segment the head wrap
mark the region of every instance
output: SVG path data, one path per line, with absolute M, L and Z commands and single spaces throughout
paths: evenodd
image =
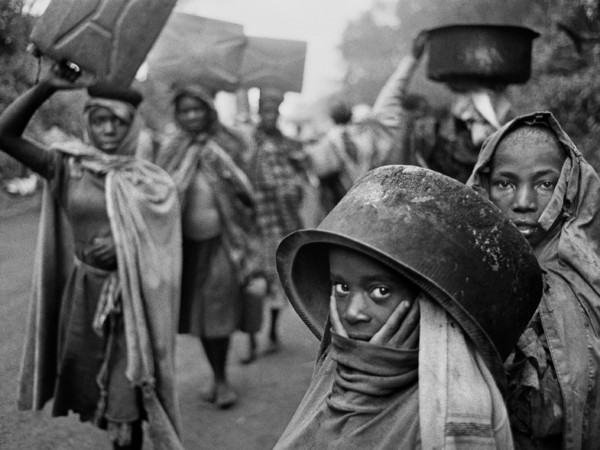
M 215 96 L 215 92 L 199 84 L 191 83 L 187 84 L 177 84 L 172 87 L 173 97 L 173 103 L 175 103 L 183 96 L 191 97 L 201 101 L 208 107 L 210 115 L 208 129 L 211 130 L 215 127 L 218 122 L 218 115 L 214 101 Z
M 489 185 L 490 163 L 499 144 L 506 135 L 519 127 L 544 126 L 553 133 L 567 156 L 553 194 L 548 204 L 538 220 L 541 227 L 548 232 L 544 241 L 536 246 L 536 255 L 544 272 L 546 288 L 539 309 L 545 335 L 548 343 L 563 399 L 563 447 L 589 449 L 596 448 L 600 438 L 600 410 L 597 406 L 600 401 L 600 309 L 600 178 L 590 164 L 586 161 L 550 112 L 536 112 L 514 119 L 488 138 L 483 146 L 473 172 L 467 183 L 485 198 L 489 198 Z
M 98 97 L 90 97 L 87 101 L 84 108 L 83 125 L 83 141 L 87 144 L 96 147 L 91 138 L 91 128 L 90 117 L 92 112 L 100 107 L 108 110 L 117 117 L 130 124 L 126 135 L 121 142 L 115 153 L 121 155 L 135 155 L 138 145 L 138 141 L 142 128 L 141 119 L 135 107 L 130 103 L 118 100 Z

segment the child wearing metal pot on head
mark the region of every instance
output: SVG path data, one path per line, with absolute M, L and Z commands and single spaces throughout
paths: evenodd
M 295 310 L 321 343 L 313 378 L 301 404 L 275 447 L 279 449 L 318 448 L 514 448 L 503 395 L 507 384 L 502 364 L 536 309 L 541 295 L 541 272 L 525 239 L 498 210 L 457 181 L 431 170 L 406 166 L 386 166 L 371 171 L 357 183 L 316 229 L 296 231 L 283 240 L 277 251 L 278 270 L 283 286 Z

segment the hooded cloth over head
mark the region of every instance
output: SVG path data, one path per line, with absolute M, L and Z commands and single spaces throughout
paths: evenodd
M 600 336 L 600 179 L 594 169 L 586 161 L 550 112 L 539 112 L 515 118 L 489 138 L 484 145 L 468 184 L 485 198 L 489 198 L 489 180 L 490 164 L 502 138 L 519 127 L 544 127 L 555 135 L 566 156 L 559 179 L 549 202 L 539 219 L 539 224 L 547 233 L 545 240 L 536 246 L 536 255 L 544 273 L 545 289 L 539 308 L 539 317 L 543 330 L 541 337 L 527 331 L 519 342 L 519 349 L 526 357 L 526 363 L 531 369 L 528 376 L 526 370 L 510 382 L 517 388 L 528 387 L 539 393 L 545 383 L 539 379 L 547 366 L 542 341 L 546 340 L 562 398 L 556 405 L 561 410 L 563 449 L 596 449 L 600 438 Z M 547 421 L 556 420 L 556 407 L 552 407 L 552 398 L 546 397 L 545 409 L 553 412 L 549 416 L 538 413 L 527 420 L 537 422 L 534 432 L 549 432 Z

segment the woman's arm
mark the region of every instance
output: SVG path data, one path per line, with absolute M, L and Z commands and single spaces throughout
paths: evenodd
M 401 61 L 380 92 L 375 102 L 373 109 L 373 114 L 376 119 L 385 126 L 391 129 L 399 130 L 406 114 L 405 102 L 407 98 L 408 91 L 408 87 L 420 60 L 424 52 L 428 36 L 427 32 L 421 32 L 414 40 L 411 54 L 404 57 Z
M 0 116 L 0 149 L 38 173 L 43 171 L 48 155 L 47 151 L 42 147 L 24 138 L 23 133 L 33 115 L 46 100 L 58 89 L 71 89 L 82 86 L 76 84 L 75 80 L 79 77 L 79 72 L 72 69 L 63 64 L 56 64 L 39 83 L 28 90 L 20 96 L 7 107 Z

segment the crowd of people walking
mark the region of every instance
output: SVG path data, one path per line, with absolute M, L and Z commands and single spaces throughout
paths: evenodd
M 353 122 L 350 105 L 338 102 L 330 111 L 335 126 L 315 144 L 309 146 L 281 132 L 278 113 L 286 93 L 275 86 L 260 89 L 256 121 L 227 126 L 220 120 L 215 103 L 215 93 L 198 81 L 174 85 L 170 101 L 173 113 L 169 126 L 149 138 L 138 108 L 144 98 L 135 88 L 85 82 L 76 68 L 59 62 L 0 114 L 0 148 L 45 180 L 35 266 L 32 303 L 19 385 L 19 408 L 40 409 L 53 398 L 52 416 L 75 414 L 107 431 L 115 449 L 142 449 L 145 429 L 156 449 L 183 449 L 174 367 L 175 335 L 182 332 L 198 338 L 212 372 L 211 384 L 198 387 L 203 399 L 219 408 L 234 408 L 240 394 L 229 380 L 227 366 L 232 335 L 239 330 L 247 336 L 247 351 L 240 362 L 251 365 L 264 354 L 285 351 L 280 338 L 280 312 L 290 304 L 321 343 L 310 387 L 275 448 L 335 448 L 594 449 L 600 437 L 600 179 L 550 112 L 536 111 L 515 118 L 504 86 L 448 86 L 456 92 L 447 116 L 431 122 L 423 99 L 410 93 L 410 81 L 426 48 L 428 35 L 421 32 L 380 93 L 367 120 Z M 22 137 L 31 117 L 56 91 L 87 89 L 88 96 L 82 115 L 83 134 L 46 147 Z M 316 179 L 320 183 L 323 221 L 316 227 L 303 222 L 302 205 Z M 258 342 L 257 334 L 267 326 L 266 342 Z

